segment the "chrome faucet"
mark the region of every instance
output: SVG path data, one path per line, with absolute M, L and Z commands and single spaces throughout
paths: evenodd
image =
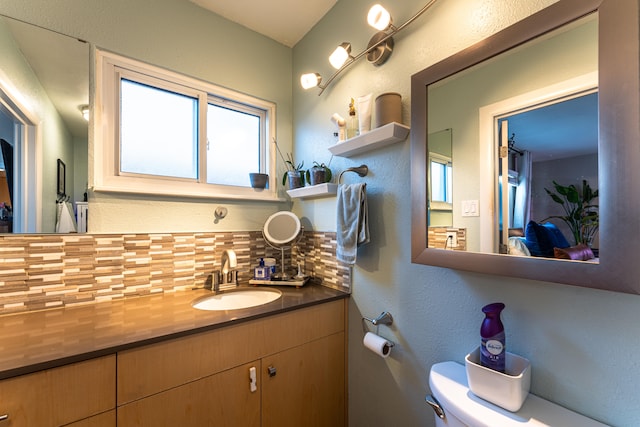
M 237 259 L 236 255 L 234 251 L 229 249 L 224 251 L 222 255 L 221 262 L 222 267 L 220 284 L 232 284 L 237 285 Z
M 220 290 L 220 285 L 238 285 L 237 280 L 237 258 L 235 252 L 232 250 L 225 250 L 222 255 L 221 262 L 222 270 L 215 269 L 205 282 L 204 287 L 217 294 Z

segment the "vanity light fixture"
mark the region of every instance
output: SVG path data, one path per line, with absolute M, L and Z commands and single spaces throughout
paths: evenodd
M 320 74 L 316 73 L 309 73 L 307 74 L 303 74 L 300 79 L 301 83 L 301 86 L 305 89 L 309 89 L 313 87 L 319 86 L 322 80 L 322 78 Z
M 392 27 L 392 18 L 390 14 L 383 6 L 377 4 L 372 6 L 368 13 L 367 20 L 368 24 L 374 28 L 380 31 L 385 31 Z
M 343 71 L 359 59 L 366 55 L 368 61 L 374 65 L 379 66 L 385 63 L 392 53 L 394 45 L 393 36 L 399 32 L 415 20 L 430 8 L 437 0 L 430 0 L 428 3 L 406 22 L 398 27 L 393 26 L 393 21 L 391 15 L 384 7 L 379 4 L 372 6 L 368 13 L 367 20 L 369 25 L 379 31 L 370 39 L 366 49 L 354 56 L 351 55 L 351 44 L 347 42 L 341 43 L 330 56 L 329 60 L 332 66 L 338 70 L 322 85 L 322 76 L 318 73 L 308 73 L 301 75 L 300 81 L 301 85 L 304 89 L 309 89 L 317 86 L 320 90 L 318 95 L 321 95 L 331 82 Z
M 347 42 L 343 42 L 343 43 L 339 45 L 329 57 L 329 61 L 335 69 L 340 69 L 344 65 L 347 60 L 351 58 L 350 54 L 351 52 L 351 44 Z

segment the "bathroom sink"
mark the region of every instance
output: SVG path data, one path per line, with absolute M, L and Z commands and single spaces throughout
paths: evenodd
M 221 293 L 199 297 L 191 303 L 192 307 L 202 310 L 214 311 L 233 310 L 253 307 L 269 303 L 278 299 L 283 295 L 280 290 L 268 288 L 245 288 L 219 292 Z

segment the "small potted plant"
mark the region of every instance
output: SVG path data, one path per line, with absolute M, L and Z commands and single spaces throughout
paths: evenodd
M 263 189 L 267 187 L 268 183 L 268 174 L 260 173 L 249 173 L 250 179 L 250 183 L 252 188 L 261 189 Z
M 328 166 L 323 163 L 319 163 L 314 161 L 314 166 L 306 171 L 306 179 L 312 186 L 328 182 L 330 182 L 332 178 L 332 174 L 331 170 Z
M 305 171 L 303 170 L 304 162 L 296 164 L 291 154 L 287 154 L 287 159 L 285 162 L 288 170 L 284 174 L 282 180 L 282 185 L 285 186 L 288 179 L 290 189 L 294 189 L 304 187 L 305 183 Z

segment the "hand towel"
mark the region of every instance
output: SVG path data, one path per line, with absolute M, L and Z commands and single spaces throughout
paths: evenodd
M 357 251 L 357 247 L 361 245 L 369 242 L 368 209 L 366 194 L 366 184 L 342 184 L 338 186 L 337 201 L 337 249 L 336 254 L 338 260 L 344 263 L 353 265 L 356 261 Z
M 73 233 L 77 232 L 77 227 L 75 218 L 73 212 L 73 208 L 70 202 L 57 202 L 57 212 L 56 233 Z

